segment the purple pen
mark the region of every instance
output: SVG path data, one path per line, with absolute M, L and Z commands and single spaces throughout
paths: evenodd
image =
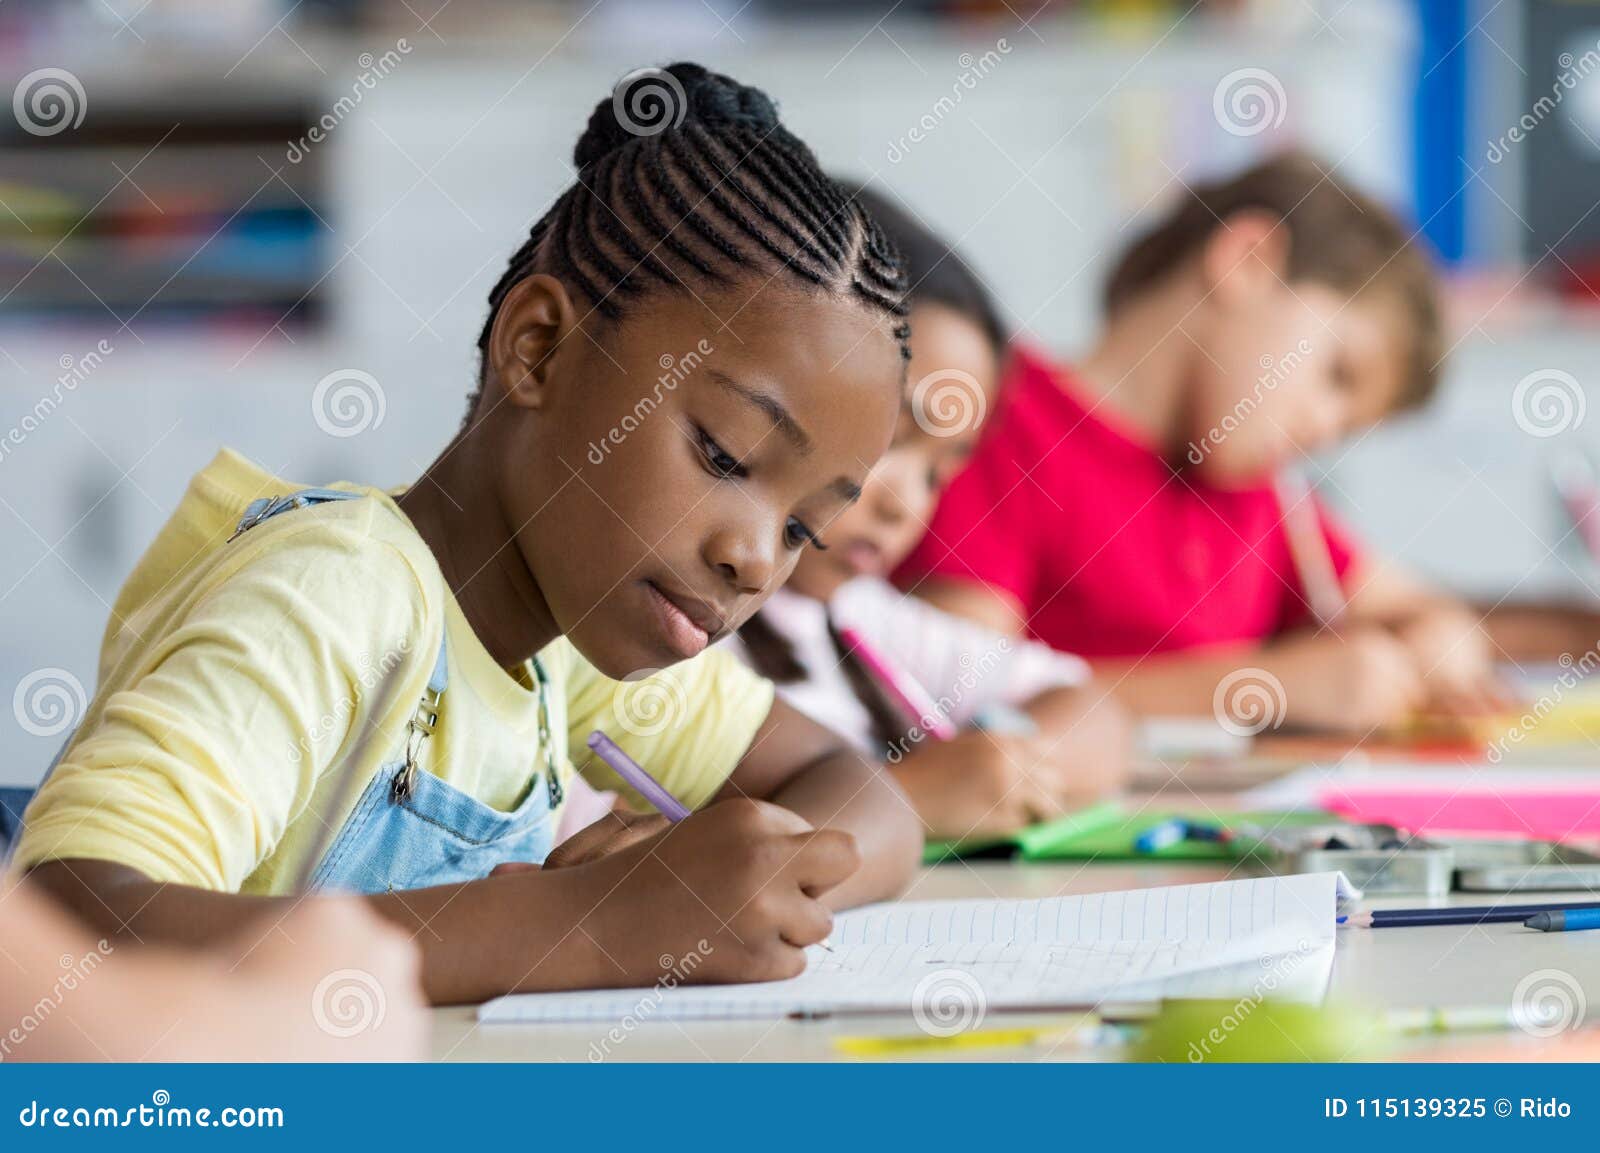
M 596 729 L 587 738 L 588 745 L 607 765 L 636 790 L 656 809 L 671 822 L 678 822 L 690 815 L 690 810 L 674 797 L 610 738 L 603 731 Z

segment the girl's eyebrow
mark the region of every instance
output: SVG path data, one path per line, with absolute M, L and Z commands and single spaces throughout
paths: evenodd
M 708 376 L 720 386 L 761 410 L 769 418 L 780 433 L 803 455 L 812 452 L 813 443 L 806 431 L 779 400 L 769 393 L 741 384 L 717 369 L 707 369 Z

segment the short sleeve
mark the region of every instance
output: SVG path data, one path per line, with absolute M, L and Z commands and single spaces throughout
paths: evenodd
M 192 605 L 160 638 L 150 638 L 144 666 L 93 708 L 28 810 L 16 861 L 23 869 L 51 860 L 86 858 L 117 862 L 157 880 L 235 892 L 276 847 L 291 822 L 307 806 L 321 776 L 342 752 L 343 735 L 359 722 L 372 668 L 413 650 L 423 630 L 424 602 L 414 570 L 396 549 L 357 534 L 322 528 L 280 536 Z
M 587 738 L 595 728 L 605 732 L 691 810 L 702 807 L 714 797 L 742 759 L 771 710 L 774 694 L 773 684 L 746 668 L 733 653 L 718 645 L 691 659 L 632 682 L 608 679 L 573 649 L 567 664 L 567 700 L 569 745 L 575 765 L 594 788 L 616 790 L 637 808 L 648 809 L 648 803 L 587 749 Z

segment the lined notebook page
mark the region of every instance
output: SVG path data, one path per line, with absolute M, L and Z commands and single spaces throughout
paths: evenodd
M 1170 997 L 1233 997 L 1257 995 L 1319 1003 L 1331 973 L 1341 874 L 1322 873 L 1033 900 L 903 902 L 871 906 L 837 916 L 829 950 L 810 948 L 807 972 L 791 980 L 746 985 L 653 987 L 619 990 L 511 995 L 489 1002 L 479 1010 L 480 1021 L 535 1022 L 658 1019 L 765 1018 L 844 1011 L 914 1012 L 938 996 L 939 985 L 958 985 L 990 1009 L 1069 1006 Z

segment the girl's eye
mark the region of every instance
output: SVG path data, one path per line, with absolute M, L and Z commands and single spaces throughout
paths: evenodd
M 828 546 L 807 526 L 796 518 L 791 517 L 787 520 L 785 528 L 785 541 L 790 549 L 800 549 L 808 543 L 820 551 L 827 551 Z
M 742 478 L 748 474 L 736 458 L 727 452 L 704 429 L 696 429 L 700 450 L 709 469 L 716 475 L 727 478 Z

